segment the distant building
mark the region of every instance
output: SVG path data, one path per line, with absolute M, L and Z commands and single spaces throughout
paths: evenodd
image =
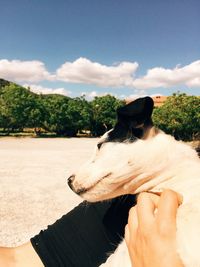
M 157 107 L 158 107 L 162 106 L 167 99 L 167 96 L 157 95 L 158 96 L 153 96 L 152 98 L 154 102 L 154 106 Z M 128 98 L 126 99 L 125 100 L 126 104 L 130 103 L 130 102 L 135 100 L 137 98 Z
M 152 98 L 154 102 L 154 106 L 156 107 L 158 107 L 162 106 L 167 99 L 167 96 L 158 95 L 153 97 Z

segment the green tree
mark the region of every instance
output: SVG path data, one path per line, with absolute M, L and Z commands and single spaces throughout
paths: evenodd
M 39 135 L 41 130 L 43 127 L 44 122 L 47 115 L 47 113 L 42 101 L 41 96 L 34 94 L 32 100 L 32 107 L 30 110 L 29 118 L 26 124 L 26 127 L 34 128 L 36 134 Z
M 90 129 L 91 119 L 91 104 L 82 97 L 78 98 L 70 98 L 65 96 L 59 95 L 45 95 L 47 96 L 42 96 L 42 100 L 46 110 L 47 114 L 44 124 L 44 128 L 49 131 L 54 132 L 59 135 L 70 136 L 76 136 L 78 132 L 82 130 L 86 130 Z
M 0 92 L 0 128 L 2 128 L 4 132 L 5 132 L 8 127 L 10 124 L 10 118 L 8 112 L 8 110 L 5 104 L 4 97 L 3 99 L 3 94 L 4 93 Z
M 160 108 L 155 108 L 153 114 L 153 118 L 155 125 L 167 133 L 173 135 L 176 139 L 187 140 L 191 140 L 199 137 L 200 129 L 200 98 L 195 96 L 189 96 L 185 94 L 177 93 L 179 94 L 174 94 L 168 98 L 166 102 Z
M 14 131 L 15 130 L 23 130 L 24 127 L 38 127 L 41 125 L 41 121 L 43 116 L 43 108 L 40 104 L 35 94 L 24 88 L 18 85 L 14 84 L 9 84 L 11 85 L 6 86 L 1 90 L 0 97 L 0 102 L 1 106 L 0 110 L 1 116 L 1 127 L 5 129 Z
M 70 118 L 67 116 L 68 104 L 70 98 L 66 97 L 62 95 L 53 95 L 49 94 L 51 95 L 41 95 L 42 105 L 43 103 L 46 113 L 45 119 L 43 123 L 43 126 L 47 131 L 54 132 L 59 135 L 67 135 L 70 129 Z
M 93 112 L 93 114 L 91 124 L 91 131 L 94 136 L 98 136 L 101 135 L 113 127 L 116 121 L 116 112 L 117 108 L 118 108 L 125 104 L 125 102 L 116 98 L 115 97 L 110 95 L 106 95 L 106 96 L 99 97 L 95 97 L 91 104 Z
M 67 114 L 68 116 L 71 120 L 71 128 L 75 134 L 82 131 L 83 130 L 89 130 L 91 125 L 92 117 L 92 109 L 91 104 L 87 101 L 86 101 L 84 97 L 78 97 L 76 98 L 70 99 L 68 103 L 68 107 Z

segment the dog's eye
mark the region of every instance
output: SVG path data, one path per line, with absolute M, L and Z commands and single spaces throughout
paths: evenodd
M 97 146 L 97 147 L 99 151 L 103 143 L 98 143 Z

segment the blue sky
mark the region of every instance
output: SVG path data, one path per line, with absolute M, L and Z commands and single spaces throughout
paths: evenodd
M 200 95 L 200 1 L 196 0 L 151 0 L 61 0 L 57 1 L 49 0 L 0 0 L 1 11 L 0 22 L 0 77 L 14 81 L 30 87 L 37 92 L 54 92 L 63 93 L 72 97 L 85 94 L 89 97 L 110 93 L 123 98 L 131 95 L 158 94 L 168 95 L 179 90 L 194 95 Z

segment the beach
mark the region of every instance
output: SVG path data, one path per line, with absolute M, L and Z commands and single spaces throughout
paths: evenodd
M 82 201 L 81 199 L 70 190 L 67 184 L 67 178 L 83 163 L 92 155 L 97 139 L 93 138 L 12 138 L 6 137 L 0 139 L 0 246 L 14 246 L 22 244 L 28 240 L 42 229 L 44 229 L 69 211 L 75 206 Z

